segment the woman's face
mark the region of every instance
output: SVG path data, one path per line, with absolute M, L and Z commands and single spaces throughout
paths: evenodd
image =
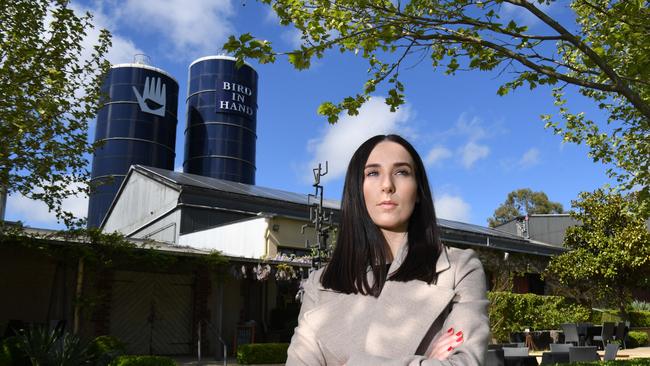
M 413 159 L 406 149 L 397 143 L 389 141 L 382 141 L 375 146 L 369 156 L 364 169 L 363 191 L 366 208 L 372 220 L 382 231 L 401 232 L 406 232 L 408 228 L 408 222 L 417 200 L 417 186 L 415 175 Z

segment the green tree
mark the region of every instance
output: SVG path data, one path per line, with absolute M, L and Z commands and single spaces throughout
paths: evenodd
M 493 216 L 488 219 L 489 227 L 495 227 L 505 223 L 517 217 L 532 214 L 542 214 L 563 213 L 563 206 L 559 203 L 550 201 L 545 193 L 541 191 L 535 192 L 528 188 L 524 188 L 510 192 L 507 197 L 506 201 L 495 210 Z
M 336 103 L 324 102 L 317 111 L 334 124 L 343 110 L 353 116 L 379 84 L 388 83 L 389 88 L 386 103 L 394 110 L 404 103 L 404 86 L 400 81 L 401 65 L 408 58 L 418 62 L 427 56 L 434 70 L 442 66 L 449 75 L 461 70 L 497 71 L 513 77 L 498 88 L 498 95 L 504 95 L 516 88 L 527 86 L 532 89 L 542 85 L 552 86 L 554 100 L 559 109 L 559 121 L 548 115 L 542 117 L 547 126 L 567 142 L 587 144 L 591 158 L 607 165 L 607 173 L 619 182 L 622 189 L 639 189 L 638 197 L 646 211 L 650 212 L 650 51 L 650 8 L 648 0 L 575 0 L 567 2 L 574 13 L 567 19 L 555 19 L 544 12 L 542 5 L 552 4 L 556 0 L 335 0 L 260 0 L 272 7 L 283 25 L 292 25 L 302 33 L 302 44 L 299 49 L 284 53 L 297 69 L 309 68 L 312 57 L 322 58 L 329 49 L 353 53 L 366 59 L 369 65 L 369 76 L 361 91 Z M 260 63 L 275 62 L 277 54 L 270 43 L 246 33 L 238 37 L 231 36 L 224 49 L 234 54 L 242 63 L 244 58 L 256 58 Z M 606 121 L 594 121 L 583 113 L 572 113 L 566 106 L 565 92 L 568 86 L 572 86 L 595 103 L 607 116 Z M 515 20 L 502 18 L 501 8 L 506 5 L 519 9 L 545 25 L 539 33 L 530 32 L 528 27 Z
M 110 34 L 105 30 L 101 30 L 97 42 L 91 50 L 84 50 L 82 44 L 87 31 L 93 27 L 90 13 L 79 16 L 70 8 L 68 0 L 17 0 L 3 1 L 0 7 L 0 103 L 0 190 L 7 194 L 17 192 L 27 197 L 43 201 L 62 220 L 70 226 L 75 218 L 60 207 L 63 199 L 86 189 L 84 185 L 74 184 L 88 182 L 87 160 L 84 155 L 93 151 L 87 137 L 88 120 L 93 118 L 98 107 L 100 82 L 109 65 L 104 56 L 110 46 Z
M 591 287 L 590 298 L 616 308 L 625 316 L 627 306 L 631 300 L 631 290 L 640 287 L 648 287 L 650 275 L 650 232 L 644 217 L 638 214 L 637 201 L 631 197 L 615 193 L 607 193 L 602 188 L 592 193 L 581 193 L 578 200 L 572 202 L 573 210 L 570 215 L 583 225 L 569 228 L 566 232 L 564 245 L 569 251 L 552 259 L 544 275 L 556 280 L 561 284 L 568 287 L 579 288 Z

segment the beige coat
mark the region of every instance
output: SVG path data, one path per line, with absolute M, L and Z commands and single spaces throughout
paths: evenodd
M 481 264 L 474 251 L 445 247 L 436 264 L 437 283 L 432 285 L 416 280 L 405 282 L 387 281 L 379 297 L 338 293 L 322 287 L 319 280 L 322 269 L 313 273 L 305 283 L 303 301 L 299 318 L 288 352 L 287 365 L 343 365 L 352 366 L 365 365 L 402 366 L 427 365 L 431 366 L 456 365 L 470 366 L 483 365 L 489 337 L 485 275 Z M 446 360 L 430 360 L 421 355 L 428 354 L 432 340 L 447 331 L 452 326 L 455 332 L 463 331 L 465 341 L 452 352 Z M 406 256 L 405 245 L 389 268 L 389 273 L 395 272 Z

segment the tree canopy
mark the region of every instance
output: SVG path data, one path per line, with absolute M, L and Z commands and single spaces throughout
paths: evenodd
M 492 217 L 488 218 L 489 227 L 495 227 L 505 223 L 517 217 L 532 214 L 544 214 L 563 213 L 563 206 L 559 203 L 550 201 L 545 193 L 541 191 L 535 192 L 528 188 L 522 188 L 509 193 L 505 202 L 496 209 Z
M 61 208 L 62 199 L 85 189 L 88 178 L 87 159 L 83 156 L 93 150 L 87 139 L 88 120 L 94 118 L 98 105 L 101 80 L 109 65 L 104 56 L 110 46 L 110 34 L 105 30 L 101 30 L 98 40 L 91 50 L 84 49 L 82 45 L 88 30 L 92 28 L 92 17 L 89 13 L 79 16 L 69 6 L 69 0 L 18 0 L 4 2 L 0 8 L 0 142 L 0 188 L 9 194 L 16 192 L 33 199 L 41 200 L 67 224 L 72 224 L 74 217 Z
M 572 202 L 573 210 L 570 215 L 583 224 L 567 229 L 564 244 L 569 251 L 552 259 L 547 268 L 545 276 L 555 279 L 566 287 L 578 289 L 589 289 L 590 293 L 584 293 L 593 301 L 601 301 L 607 305 L 616 307 L 623 315 L 631 299 L 631 290 L 650 286 L 650 234 L 645 219 L 638 214 L 637 201 L 632 197 L 614 193 L 607 193 L 602 188 L 592 193 L 581 193 L 579 199 Z
M 389 89 L 386 103 L 394 110 L 405 102 L 405 86 L 399 81 L 405 60 L 419 61 L 427 58 L 433 69 L 443 68 L 448 75 L 461 70 L 497 71 L 502 75 L 514 75 L 497 88 L 498 95 L 504 95 L 516 88 L 548 85 L 552 87 L 552 98 L 557 106 L 559 118 L 548 115 L 542 116 L 547 126 L 567 142 L 587 144 L 591 158 L 607 165 L 607 172 L 625 190 L 636 189 L 646 212 L 650 212 L 650 80 L 650 8 L 648 0 L 576 0 L 561 3 L 569 5 L 573 16 L 568 19 L 556 19 L 543 10 L 554 0 L 308 0 L 260 0 L 272 7 L 283 25 L 294 25 L 302 34 L 302 44 L 299 49 L 283 53 L 274 52 L 271 43 L 247 33 L 237 37 L 231 36 L 224 47 L 242 62 L 244 58 L 253 58 L 262 63 L 274 62 L 279 54 L 285 54 L 297 70 L 309 68 L 313 57 L 322 58 L 329 49 L 353 53 L 368 61 L 368 79 L 359 92 L 338 102 L 324 102 L 317 112 L 327 117 L 330 123 L 335 123 L 341 111 L 354 115 L 380 84 L 387 83 Z M 566 105 L 566 90 L 574 90 L 591 99 L 607 116 L 605 121 L 596 121 L 582 112 L 572 113 Z M 531 16 L 542 24 L 543 31 L 531 32 L 527 25 L 502 13 L 503 6 L 514 7 Z

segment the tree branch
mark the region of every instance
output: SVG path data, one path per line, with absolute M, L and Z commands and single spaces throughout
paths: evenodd
M 614 86 L 608 84 L 596 83 L 576 78 L 557 72 L 551 68 L 536 64 L 528 59 L 528 56 L 517 53 L 507 48 L 489 41 L 480 38 L 463 35 L 458 34 L 449 29 L 444 29 L 445 32 L 456 34 L 435 34 L 419 37 L 422 39 L 435 40 L 433 39 L 451 40 L 460 43 L 472 43 L 487 47 L 494 50 L 507 57 L 516 60 L 525 66 L 539 73 L 580 86 L 591 88 L 607 92 L 612 92 L 617 91 Z
M 648 119 L 650 119 L 650 105 L 643 100 L 640 95 L 631 89 L 623 80 L 597 53 L 581 40 L 556 21 L 547 15 L 531 3 L 525 0 L 503 0 L 514 5 L 523 7 L 552 28 L 565 37 L 565 39 L 576 47 L 595 63 L 613 83 L 613 91 L 619 93 L 624 97 Z

